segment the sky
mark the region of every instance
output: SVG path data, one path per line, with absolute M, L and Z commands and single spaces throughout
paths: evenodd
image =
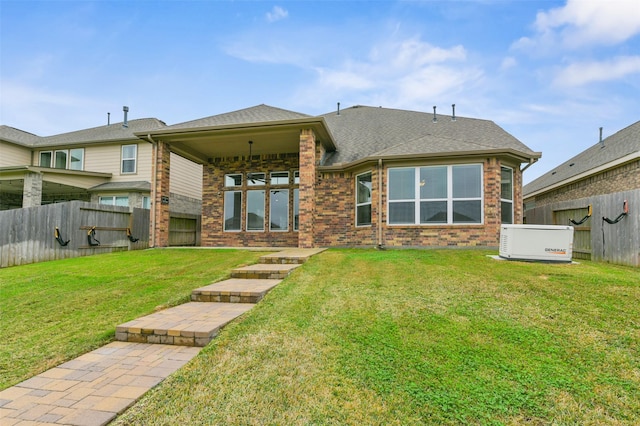
M 0 123 L 42 136 L 58 134 L 107 124 L 107 113 L 111 113 L 111 123 L 123 120 L 122 106 L 129 106 L 128 119 L 156 117 L 169 125 L 262 104 L 317 115 L 356 105 L 378 106 L 403 109 L 450 114 L 453 103 L 459 116 L 492 120 L 532 149 L 542 152 L 542 158 L 524 173 L 525 184 L 598 142 L 600 126 L 605 138 L 640 120 L 640 0 L 396 1 L 149 1 L 66 1 L 0 0 Z

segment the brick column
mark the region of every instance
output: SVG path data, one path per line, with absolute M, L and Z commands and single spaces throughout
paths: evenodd
M 152 234 L 155 241 L 154 247 L 167 247 L 169 244 L 169 232 L 170 212 L 169 207 L 170 183 L 170 148 L 169 144 L 162 142 L 158 142 L 156 146 L 156 154 L 153 165 L 153 171 L 155 178 L 155 192 L 153 201 Z
M 299 169 L 300 171 L 299 196 L 299 222 L 298 245 L 301 248 L 310 248 L 314 247 L 314 227 L 315 205 L 316 156 L 316 139 L 312 129 L 301 130 L 300 139 Z
M 29 172 L 24 175 L 23 191 L 23 195 L 22 208 L 40 206 L 42 201 L 42 197 L 43 177 L 41 173 Z

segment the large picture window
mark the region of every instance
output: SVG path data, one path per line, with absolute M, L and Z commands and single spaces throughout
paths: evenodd
M 241 221 L 242 191 L 228 191 L 224 193 L 224 231 L 241 231 Z
M 370 171 L 356 176 L 356 226 L 367 226 L 371 225 L 372 186 L 372 175 Z
M 270 190 L 270 231 L 288 231 L 289 207 L 288 190 L 284 189 Z
M 388 172 L 388 223 L 392 225 L 449 224 L 477 224 L 482 223 L 482 165 L 478 164 L 435 166 L 403 168 L 391 168 Z
M 501 167 L 501 220 L 503 224 L 513 224 L 513 169 L 506 167 Z
M 74 148 L 76 149 L 48 151 L 39 151 L 39 167 L 52 167 L 60 169 L 80 170 L 80 171 L 84 169 L 84 148 Z
M 99 203 L 105 205 L 111 205 L 128 207 L 129 203 L 129 200 L 127 196 L 100 196 L 99 199 Z
M 137 151 L 137 145 L 122 145 L 121 166 L 121 174 L 131 174 L 136 173 Z

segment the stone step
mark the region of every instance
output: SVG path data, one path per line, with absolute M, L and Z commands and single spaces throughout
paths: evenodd
M 191 300 L 195 302 L 215 302 L 238 303 L 256 303 L 262 299 L 266 293 L 282 281 L 278 279 L 247 279 L 234 278 L 215 283 L 193 290 L 191 296 Z
M 325 250 L 323 249 L 288 249 L 282 251 L 268 254 L 260 257 L 260 263 L 267 264 L 301 264 L 303 263 L 312 256 Z
M 300 266 L 300 264 L 257 264 L 239 268 L 232 270 L 231 275 L 232 278 L 250 279 L 283 279 L 289 275 L 292 270 Z
M 242 303 L 208 303 L 191 302 L 170 308 L 127 322 L 116 327 L 116 340 L 129 342 L 148 343 L 203 347 L 209 343 L 227 323 L 251 309 L 254 304 Z

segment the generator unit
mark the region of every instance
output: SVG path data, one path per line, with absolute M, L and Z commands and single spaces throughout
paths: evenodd
M 499 257 L 504 259 L 530 261 L 555 262 L 571 262 L 572 258 L 574 228 L 570 226 L 542 225 L 501 225 Z

